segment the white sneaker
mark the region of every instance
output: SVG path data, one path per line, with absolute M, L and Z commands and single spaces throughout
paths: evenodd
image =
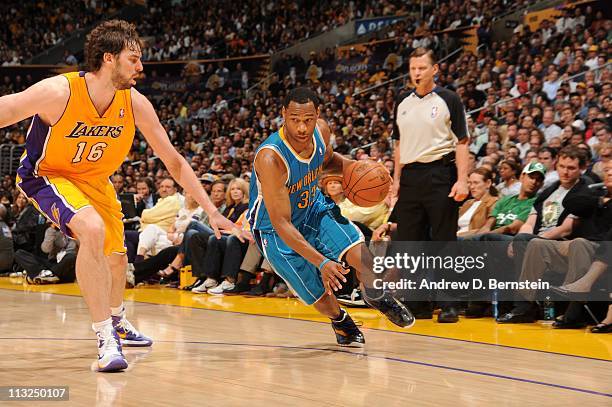
M 55 276 L 51 270 L 45 270 L 47 269 L 43 270 L 33 279 L 35 284 L 54 284 L 59 282 L 60 281 L 59 277 Z
M 203 285 L 205 284 L 200 284 L 200 285 L 195 287 L 191 289 L 191 292 L 196 293 L 205 293 L 207 292 L 207 288 Z
M 111 327 L 104 332 L 96 332 L 98 339 L 98 372 L 110 372 L 127 369 L 128 365 L 127 361 L 122 353 L 122 350 L 119 337 L 114 328 Z
M 225 280 L 220 284 L 215 287 L 207 290 L 209 294 L 217 295 L 221 295 L 225 292 L 224 291 L 233 289 L 235 286 L 235 284 L 230 282 L 226 280 Z
M 127 319 L 125 316 L 112 316 L 112 323 L 115 330 L 117 334 L 121 341 L 121 345 L 125 346 L 144 347 L 152 345 L 152 340 L 149 338 L 143 335 L 137 330 L 133 326 Z
M 209 278 L 207 278 L 202 285 L 208 289 L 211 288 L 215 287 L 219 284 L 218 283 L 215 279 Z
M 207 278 L 205 281 L 198 286 L 193 288 L 191 291 L 195 293 L 205 293 L 210 289 L 215 287 L 218 285 L 217 281 L 211 278 Z
M 21 271 L 15 272 L 11 272 L 8 276 L 12 278 L 23 277 L 27 276 L 27 274 L 25 270 Z

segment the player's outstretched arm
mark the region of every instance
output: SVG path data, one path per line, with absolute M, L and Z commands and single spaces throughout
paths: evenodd
M 61 76 L 57 76 L 45 79 L 31 86 L 24 91 L 0 97 L 0 128 L 11 125 L 38 114 L 46 124 L 52 125 L 56 123 L 64 110 L 70 95 L 69 85 L 67 79 Z
M 217 237 L 221 237 L 220 230 L 236 234 L 242 242 L 243 238 L 238 231 L 238 227 L 220 214 L 201 185 L 192 169 L 184 158 L 178 153 L 170 142 L 168 136 L 159 119 L 152 105 L 146 97 L 139 93 L 136 89 L 132 88 L 131 94 L 136 125 L 143 134 L 149 144 L 165 165 L 172 176 L 185 190 L 191 194 L 208 215 L 210 224 L 213 228 Z

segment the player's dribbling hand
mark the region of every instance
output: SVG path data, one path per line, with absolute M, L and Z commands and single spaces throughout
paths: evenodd
M 457 181 L 453 186 L 450 193 L 448 197 L 452 198 L 457 202 L 461 202 L 465 200 L 467 198 L 469 191 L 467 182 L 463 181 Z
M 320 271 L 326 292 L 330 295 L 332 295 L 333 291 L 337 291 L 342 288 L 340 281 L 346 283 L 347 279 L 343 276 L 349 272 L 349 270 L 344 268 L 341 264 L 334 261 L 328 261 L 323 267 Z

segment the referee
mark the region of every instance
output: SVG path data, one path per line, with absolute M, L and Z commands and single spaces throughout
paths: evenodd
M 411 79 L 416 89 L 398 94 L 395 107 L 393 138 L 395 142 L 395 166 L 393 192 L 398 198 L 395 208 L 398 224 L 396 241 L 456 241 L 459 203 L 468 197 L 468 150 L 469 140 L 464 107 L 459 96 L 451 90 L 436 86 L 434 79 L 439 69 L 432 50 L 417 47 L 409 57 L 409 70 Z M 451 302 L 442 302 L 438 322 L 458 322 L 458 312 Z M 431 318 L 432 312 L 430 303 L 414 303 L 409 305 L 420 318 Z

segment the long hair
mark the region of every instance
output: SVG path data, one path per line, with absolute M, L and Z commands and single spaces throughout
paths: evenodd
M 489 194 L 492 196 L 496 196 L 498 195 L 498 191 L 494 185 L 494 173 L 490 170 L 484 167 L 480 167 L 471 171 L 469 175 L 476 174 L 482 176 L 484 181 L 490 181 L 491 183 L 489 189 Z
M 231 190 L 234 185 L 237 185 L 243 193 L 243 198 L 241 203 L 249 203 L 249 186 L 247 182 L 241 178 L 233 178 L 230 182 L 227 188 L 226 193 L 226 206 L 228 207 L 236 204 L 231 197 Z

